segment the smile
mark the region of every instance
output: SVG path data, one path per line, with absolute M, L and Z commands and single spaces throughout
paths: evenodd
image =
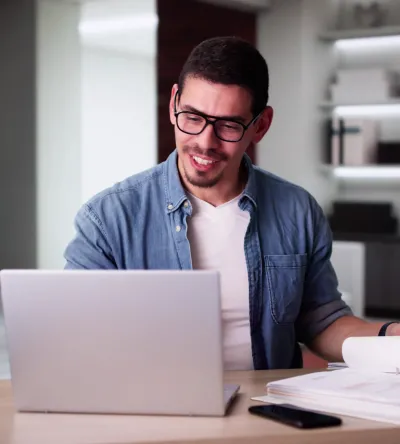
M 207 160 L 199 157 L 197 156 L 193 156 L 193 159 L 198 163 L 202 165 L 210 165 L 216 162 L 216 161 L 211 160 Z

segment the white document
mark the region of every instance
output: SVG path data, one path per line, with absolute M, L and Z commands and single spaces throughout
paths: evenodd
M 340 369 L 347 368 L 347 364 L 346 364 L 342 362 L 329 362 L 327 368 L 327 370 L 335 370 Z
M 343 344 L 342 350 L 343 358 L 348 367 L 356 369 L 363 369 L 375 372 L 387 372 L 400 373 L 400 337 L 394 336 L 378 337 L 355 337 L 346 339 Z
M 400 337 L 363 337 L 347 339 L 343 345 L 344 365 L 349 367 L 333 371 L 317 372 L 267 383 L 267 395 L 251 399 L 270 403 L 287 403 L 301 407 L 321 411 L 392 423 L 400 424 Z

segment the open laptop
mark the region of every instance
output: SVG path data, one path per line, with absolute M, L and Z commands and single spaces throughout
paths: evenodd
M 84 271 L 2 270 L 0 280 L 15 407 L 20 411 L 182 415 L 223 416 L 238 391 L 238 386 L 223 386 L 222 336 L 219 273 L 212 271 L 158 271 L 154 270 L 114 271 L 89 270 Z

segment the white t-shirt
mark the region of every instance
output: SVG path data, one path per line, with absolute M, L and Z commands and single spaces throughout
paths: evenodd
M 193 208 L 192 217 L 188 218 L 188 237 L 190 244 L 193 269 L 204 269 L 219 270 L 221 278 L 221 287 L 223 331 L 224 370 L 253 370 L 253 364 L 250 333 L 249 310 L 249 289 L 247 269 L 244 251 L 244 238 L 250 219 L 249 213 L 241 210 L 237 205 L 241 195 L 222 205 L 216 207 L 191 195 L 188 196 Z

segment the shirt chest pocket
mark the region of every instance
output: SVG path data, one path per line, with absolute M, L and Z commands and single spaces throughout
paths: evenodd
M 265 279 L 266 290 L 270 303 L 272 318 L 278 324 L 291 324 L 297 319 L 301 307 L 306 269 L 307 261 L 307 254 L 295 254 L 291 255 L 269 255 L 265 256 L 265 270 L 266 274 Z

